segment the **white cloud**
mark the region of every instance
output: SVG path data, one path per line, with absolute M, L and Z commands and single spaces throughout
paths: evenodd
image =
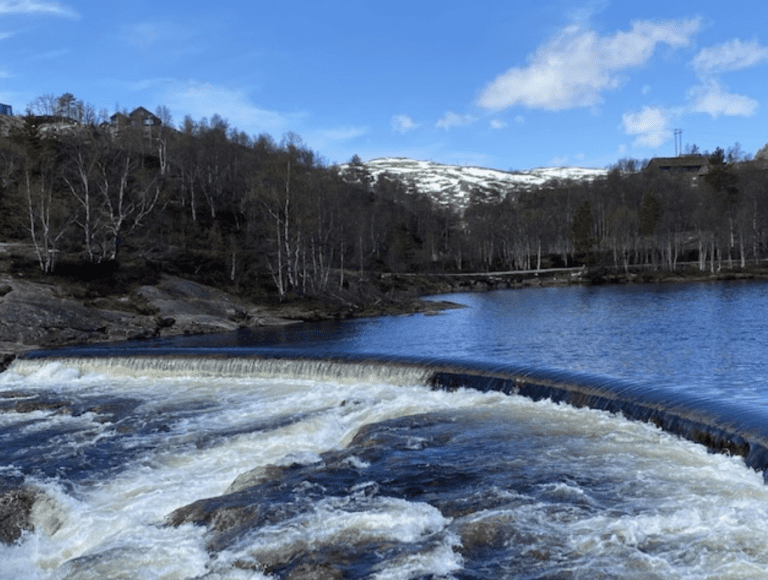
M 495 130 L 498 130 L 503 129 L 507 127 L 507 122 L 501 119 L 492 119 L 490 122 L 490 127 Z
M 435 127 L 447 130 L 454 127 L 467 126 L 472 124 L 477 121 L 477 118 L 469 114 L 459 115 L 451 111 L 449 111 L 440 119 L 436 123 Z
M 698 113 L 709 114 L 713 119 L 722 116 L 740 116 L 749 117 L 755 113 L 759 105 L 757 101 L 747 96 L 730 93 L 715 79 L 708 79 L 688 91 L 687 98 L 688 102 L 685 106 L 673 108 L 645 107 L 640 112 L 626 113 L 622 116 L 622 127 L 625 133 L 635 137 L 634 145 L 642 147 L 657 148 L 672 138 L 672 132 L 670 127 L 673 120 L 687 114 Z
M 669 127 L 672 116 L 670 112 L 660 108 L 644 107 L 640 112 L 634 113 L 625 113 L 622 117 L 622 125 L 625 133 L 636 137 L 634 144 L 643 147 L 656 148 L 660 146 L 670 139 L 672 133 Z
M 714 119 L 721 115 L 728 116 L 740 116 L 749 117 L 755 113 L 759 105 L 757 101 L 747 96 L 730 93 L 716 80 L 710 80 L 691 89 L 688 94 L 691 112 L 708 114 Z
M 418 126 L 413 120 L 410 116 L 404 115 L 394 115 L 391 120 L 391 124 L 392 128 L 395 132 L 402 133 L 406 133 L 417 128 Z
M 26 0 L 0 0 L 0 14 L 30 14 L 51 15 L 77 19 L 81 16 L 73 9 L 54 1 Z
M 254 133 L 279 133 L 296 129 L 295 125 L 306 115 L 302 113 L 285 113 L 263 109 L 253 104 L 243 90 L 230 88 L 196 81 L 191 81 L 183 84 L 172 80 L 165 89 L 164 102 L 181 119 L 188 113 L 193 119 L 209 118 L 217 113 L 228 120 L 231 124 L 241 130 Z
M 596 32 L 577 25 L 570 25 L 530 56 L 528 66 L 512 68 L 499 76 L 484 88 L 478 100 L 479 105 L 490 110 L 499 110 L 519 104 L 530 108 L 556 111 L 570 108 L 594 106 L 602 102 L 601 92 L 617 88 L 621 82 L 619 72 L 642 65 L 650 59 L 658 44 L 665 44 L 673 48 L 689 45 L 691 36 L 701 27 L 701 18 L 659 22 L 635 21 L 628 32 L 618 32 L 610 36 L 599 36 Z
M 703 49 L 696 56 L 692 62 L 692 66 L 699 74 L 704 75 L 714 74 L 744 69 L 768 61 L 768 47 L 763 47 L 757 41 L 746 42 L 736 39 L 729 42 Z

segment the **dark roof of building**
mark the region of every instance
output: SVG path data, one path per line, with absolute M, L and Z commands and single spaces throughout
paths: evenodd
M 659 169 L 678 168 L 697 168 L 708 167 L 710 163 L 707 157 L 700 155 L 685 155 L 687 156 L 669 157 L 659 157 L 651 159 L 648 165 L 649 168 Z
M 139 116 L 144 117 L 150 117 L 157 118 L 155 115 L 142 106 L 140 106 L 132 111 L 130 114 L 131 117 Z
M 109 119 L 114 122 L 127 123 L 129 119 L 139 119 L 143 121 L 145 119 L 150 119 L 153 125 L 159 125 L 162 123 L 161 119 L 143 107 L 138 107 L 129 114 L 118 112 L 114 114 Z

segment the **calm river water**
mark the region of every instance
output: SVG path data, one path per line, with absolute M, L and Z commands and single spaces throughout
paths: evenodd
M 279 349 L 288 348 L 318 352 L 362 354 L 521 364 L 652 383 L 690 391 L 707 398 L 735 398 L 768 404 L 768 282 L 700 283 L 593 287 L 573 286 L 454 294 L 438 297 L 467 307 L 432 316 L 414 315 L 353 320 L 340 323 L 307 324 L 275 330 L 258 330 L 199 337 L 183 337 L 128 343 L 128 352 L 179 352 L 203 348 L 245 354 L 253 348 Z M 84 352 L 115 352 L 114 345 L 80 349 Z
M 753 419 L 768 418 L 768 284 L 756 282 L 636 286 L 544 288 L 444 296 L 467 307 L 433 315 L 402 316 L 57 351 L 57 358 L 17 361 L 0 379 L 0 486 L 35 490 L 32 524 L 11 546 L 0 546 L 0 579 L 263 579 L 267 578 L 488 579 L 768 579 L 768 485 L 739 458 L 714 454 L 651 426 L 604 412 L 492 393 L 432 391 L 415 368 L 397 375 L 385 363 L 370 363 L 343 373 L 334 366 L 296 366 L 243 362 L 245 355 L 293 352 L 511 364 L 587 374 L 599 381 L 619 380 L 668 389 L 717 404 L 737 401 Z M 86 353 L 118 358 L 76 359 Z

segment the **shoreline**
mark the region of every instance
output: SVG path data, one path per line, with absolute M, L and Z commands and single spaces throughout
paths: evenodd
M 273 305 L 253 304 L 219 290 L 177 277 L 164 276 L 158 285 L 142 287 L 130 295 L 110 301 L 77 300 L 53 286 L 0 275 L 0 372 L 4 371 L 16 357 L 33 350 L 81 344 L 101 344 L 159 337 L 219 333 L 245 328 L 274 327 L 311 322 L 422 313 L 433 314 L 462 306 L 447 300 L 423 300 L 421 296 L 508 289 L 579 285 L 583 286 L 768 280 L 768 267 L 759 265 L 713 273 L 688 267 L 678 272 L 656 271 L 617 272 L 607 268 L 564 268 L 544 270 L 456 274 L 422 274 L 396 273 L 380 276 L 390 295 L 385 300 L 382 292 L 369 296 L 369 302 L 354 303 L 339 295 L 335 301 L 317 299 Z
M 361 291 L 356 301 L 340 294 L 327 299 L 300 300 L 279 304 L 256 304 L 215 288 L 175 276 L 163 275 L 157 285 L 143 286 L 127 294 L 105 298 L 90 299 L 76 298 L 58 285 L 29 281 L 0 274 L 0 372 L 4 371 L 16 357 L 33 350 L 88 344 L 105 344 L 161 337 L 213 334 L 247 328 L 277 327 L 310 322 L 342 320 L 354 318 L 437 312 L 462 306 L 451 302 L 422 300 L 415 292 L 392 291 L 389 295 Z
M 715 272 L 709 270 L 703 271 L 689 263 L 682 265 L 677 271 L 653 270 L 649 267 L 631 267 L 626 271 L 602 266 L 500 272 L 444 274 L 387 274 L 388 279 L 399 280 L 402 284 L 411 283 L 424 290 L 420 295 L 431 294 L 443 294 L 537 287 L 623 285 L 646 284 L 667 284 L 734 281 L 753 281 L 768 280 L 768 265 L 749 265 L 744 268 L 721 269 Z

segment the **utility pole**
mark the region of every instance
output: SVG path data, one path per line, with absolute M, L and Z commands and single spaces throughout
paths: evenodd
M 675 145 L 675 157 L 682 155 L 682 129 L 674 129 Z

